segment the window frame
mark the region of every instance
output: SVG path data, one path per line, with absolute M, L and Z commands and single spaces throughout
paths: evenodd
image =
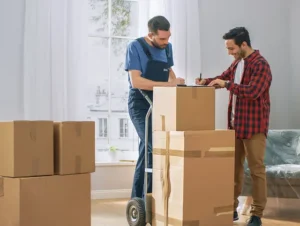
M 122 139 L 128 139 L 129 137 L 129 119 L 124 117 L 125 118 L 119 118 L 119 138 Z
M 109 132 L 108 129 L 109 131 L 108 127 L 109 129 L 108 117 L 97 117 L 97 124 L 98 130 L 97 137 L 101 139 L 108 139 Z M 103 132 L 104 136 L 100 136 L 101 130 L 101 129 L 105 129 L 104 128 L 100 128 L 100 120 L 103 120 L 104 123 L 106 120 L 106 134 L 104 130 Z M 103 127 L 105 123 L 101 126 Z
M 138 153 L 138 147 L 139 139 L 136 132 L 134 128 L 132 136 L 132 126 L 129 119 L 128 112 L 120 113 L 115 113 L 112 108 L 112 91 L 113 84 L 112 75 L 113 73 L 111 65 L 112 65 L 113 49 L 114 51 L 112 44 L 114 39 L 125 40 L 133 40 L 138 37 L 126 36 L 119 36 L 113 34 L 112 25 L 112 6 L 113 0 L 108 0 L 108 7 L 107 30 L 106 34 L 88 33 L 88 38 L 103 39 L 107 39 L 108 44 L 107 49 L 108 51 L 104 53 L 108 58 L 108 85 L 107 89 L 108 93 L 108 110 L 103 116 L 103 112 L 99 115 L 95 116 L 97 123 L 97 128 L 96 150 L 94 151 L 100 150 L 104 153 L 106 149 L 105 146 L 107 141 L 109 146 L 114 144 L 109 143 L 114 139 L 118 139 L 123 140 L 119 142 L 122 142 L 132 142 L 131 148 L 118 149 L 122 152 L 127 151 L 134 151 L 136 156 Z M 107 130 L 105 136 L 100 136 L 100 119 L 106 119 L 106 126 Z M 123 138 L 121 135 L 121 120 L 126 120 L 127 128 L 123 127 Z M 120 114 L 121 114 L 118 119 L 118 124 L 117 128 L 112 128 L 113 125 L 116 125 L 116 117 Z M 136 2 L 136 4 L 139 4 L 139 0 L 123 0 L 129 2 Z M 97 140 L 101 143 L 101 147 L 97 148 Z M 112 132 L 116 134 L 115 138 L 112 138 Z M 96 163 L 100 161 L 96 159 Z M 122 144 L 120 143 L 120 147 Z

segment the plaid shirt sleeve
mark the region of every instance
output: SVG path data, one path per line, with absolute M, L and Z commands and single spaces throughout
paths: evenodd
M 213 78 L 205 78 L 206 82 L 205 85 L 207 85 L 212 81 L 216 79 L 226 80 L 230 80 L 230 76 L 232 72 L 232 66 L 229 67 L 229 68 L 220 75 Z
M 241 98 L 253 99 L 257 99 L 266 89 L 270 87 L 270 83 L 272 79 L 270 68 L 267 62 L 263 61 L 258 61 L 253 67 L 253 73 L 251 77 L 251 80 L 249 84 L 245 85 L 236 84 L 231 82 L 228 82 L 226 86 L 227 90 L 231 91 L 236 95 Z

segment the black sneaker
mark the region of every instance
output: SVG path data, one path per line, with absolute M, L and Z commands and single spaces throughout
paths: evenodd
M 233 221 L 235 221 L 239 220 L 239 217 L 237 211 L 234 211 L 233 217 Z
M 262 222 L 260 217 L 255 216 L 251 216 L 251 217 L 248 222 L 247 226 L 262 226 Z

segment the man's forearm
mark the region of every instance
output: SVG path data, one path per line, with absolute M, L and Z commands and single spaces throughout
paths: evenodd
M 207 85 L 212 81 L 217 79 L 226 80 L 224 81 L 229 80 L 230 80 L 230 76 L 232 72 L 231 71 L 231 65 L 229 68 L 220 75 L 212 78 L 205 78 L 206 82 L 205 85 Z
M 222 78 L 224 77 L 221 76 L 217 76 L 213 78 L 205 78 L 205 85 L 207 85 L 214 80 L 219 79 L 224 80 Z
M 239 97 L 248 99 L 253 100 L 257 99 L 266 89 L 270 87 L 270 82 L 267 80 L 265 80 L 260 83 L 261 84 L 255 85 L 248 85 L 236 84 L 232 82 L 228 82 L 226 86 L 227 90 L 231 91 L 234 94 Z
M 176 79 L 176 76 L 173 70 L 172 69 L 171 67 L 170 69 L 169 76 L 169 80 L 167 81 L 171 82 L 171 81 Z
M 138 77 L 131 81 L 133 88 L 135 88 L 145 90 L 153 90 L 153 87 L 169 87 L 173 85 L 169 82 L 159 82 L 153 81 L 142 77 Z

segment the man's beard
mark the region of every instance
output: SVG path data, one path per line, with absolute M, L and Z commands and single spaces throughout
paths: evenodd
M 242 50 L 241 50 L 236 54 L 234 56 L 235 61 L 236 60 L 240 60 L 244 58 L 246 54 L 246 52 Z
M 240 50 L 239 54 L 238 54 L 240 59 L 244 58 L 246 55 L 246 51 L 242 50 Z
M 160 46 L 162 45 L 156 44 L 158 43 L 154 40 L 152 41 L 151 41 L 153 46 L 160 49 L 165 49 L 166 47 L 166 45 Z

